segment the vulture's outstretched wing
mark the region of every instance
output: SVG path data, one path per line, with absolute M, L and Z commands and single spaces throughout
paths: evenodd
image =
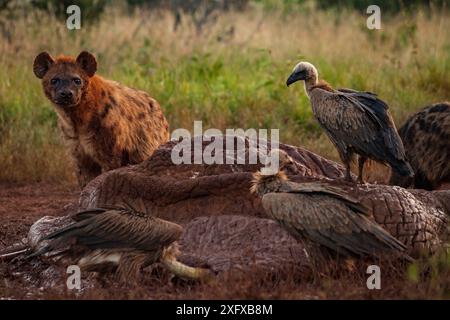
M 405 250 L 405 246 L 374 222 L 370 220 L 354 206 L 348 206 L 346 202 L 327 195 L 313 192 L 305 193 L 269 193 L 263 196 L 262 203 L 265 210 L 270 217 L 276 220 L 294 236 L 320 245 L 344 255 L 357 256 L 373 256 L 379 253 L 391 251 L 401 253 Z
M 84 245 L 92 249 L 109 249 L 114 248 L 135 249 L 149 251 L 157 250 L 169 245 L 180 237 L 183 228 L 180 225 L 131 210 L 123 208 L 109 209 L 96 208 L 77 213 L 74 217 L 75 223 L 54 232 L 46 236 L 43 240 L 50 240 L 50 245 L 32 255 L 37 255 L 42 254 L 60 245 L 68 242 L 74 239 L 77 244 Z
M 333 143 L 342 151 L 347 152 L 347 149 L 351 147 L 361 154 L 390 164 L 394 169 L 403 175 L 412 175 L 412 170 L 407 162 L 403 145 L 399 136 L 392 118 L 388 111 L 388 107 L 386 103 L 378 98 L 375 94 L 368 92 L 359 92 L 346 89 L 342 91 L 334 92 L 319 102 L 328 105 L 327 111 L 334 114 L 320 114 L 316 115 L 320 124 L 326 129 L 329 136 Z

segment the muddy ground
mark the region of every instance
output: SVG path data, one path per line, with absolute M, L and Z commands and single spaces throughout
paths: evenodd
M 65 270 L 37 259 L 29 261 L 0 262 L 0 299 L 185 299 L 346 299 L 439 298 L 450 298 L 450 270 L 446 266 L 438 275 L 427 272 L 421 273 L 417 279 L 411 279 L 407 270 L 389 270 L 383 274 L 381 290 L 367 290 L 366 281 L 368 276 L 362 267 L 331 275 L 271 275 L 254 273 L 248 274 L 227 273 L 207 283 L 194 283 L 171 277 L 165 270 L 157 267 L 150 270 L 144 270 L 140 283 L 136 285 L 119 285 L 112 276 L 100 276 L 91 274 L 82 280 L 82 290 L 67 290 L 65 285 L 66 277 Z M 0 184 L 0 250 L 20 241 L 26 236 L 29 228 L 36 220 L 45 215 L 62 216 L 73 211 L 78 198 L 78 190 L 74 187 L 40 183 L 24 185 L 12 185 Z
M 3 247 L 10 245 L 25 236 L 31 224 L 44 215 L 59 216 L 67 214 L 76 202 L 78 197 L 78 190 L 74 187 L 67 186 L 65 187 L 42 183 L 37 184 L 25 185 L 12 185 L 0 184 L 0 246 Z

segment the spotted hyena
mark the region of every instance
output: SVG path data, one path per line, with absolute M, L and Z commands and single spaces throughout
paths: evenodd
M 169 139 L 168 124 L 158 103 L 145 92 L 130 88 L 113 81 L 105 79 L 95 74 L 97 69 L 97 63 L 95 58 L 91 53 L 81 52 L 76 59 L 68 56 L 60 56 L 54 60 L 47 52 L 42 52 L 35 58 L 33 69 L 35 74 L 42 82 L 44 93 L 54 105 L 58 118 L 58 125 L 67 141 L 78 166 L 78 178 L 81 188 L 102 172 L 130 164 L 136 164 L 149 157 L 158 146 Z
M 390 183 L 406 187 L 411 186 L 415 188 L 430 190 L 441 188 L 448 188 L 450 183 L 450 102 L 443 102 L 426 107 L 409 118 L 406 122 L 399 130 L 399 134 L 402 139 L 408 159 L 414 169 L 415 175 L 413 181 L 405 180 L 393 173 L 391 179 Z

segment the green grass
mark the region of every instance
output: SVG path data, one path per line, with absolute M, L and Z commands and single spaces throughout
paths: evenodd
M 1 166 L 0 181 L 18 182 L 47 180 L 73 183 L 73 170 L 56 126 L 56 116 L 49 101 L 44 97 L 39 80 L 33 75 L 31 66 L 35 55 L 45 49 L 55 56 L 61 53 L 76 55 L 82 50 L 89 50 L 96 54 L 99 65 L 99 74 L 127 85 L 145 90 L 158 100 L 163 108 L 172 130 L 179 128 L 193 129 L 193 120 L 203 120 L 203 128 L 279 128 L 282 142 L 301 145 L 332 159 L 337 159 L 335 151 L 313 118 L 308 101 L 301 85 L 286 88 L 285 81 L 294 65 L 301 59 L 310 61 L 316 65 L 321 76 L 336 87 L 349 87 L 377 92 L 389 105 L 398 126 L 413 112 L 428 104 L 450 99 L 450 39 L 448 35 L 450 20 L 446 12 L 433 12 L 428 16 L 420 11 L 414 16 L 397 16 L 383 21 L 383 31 L 370 31 L 365 28 L 365 16 L 351 11 L 320 11 L 284 10 L 276 7 L 272 11 L 252 5 L 245 13 L 225 13 L 199 36 L 186 18 L 178 32 L 172 32 L 172 16 L 159 13 L 139 12 L 130 16 L 117 9 L 109 8 L 99 21 L 85 24 L 81 31 L 68 31 L 60 20 L 41 12 L 32 12 L 8 22 L 8 28 L 0 42 L 0 160 Z M 233 25 L 234 35 L 223 37 L 229 31 Z

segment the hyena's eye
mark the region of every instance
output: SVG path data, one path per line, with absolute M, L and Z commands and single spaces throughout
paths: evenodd
M 51 85 L 55 85 L 59 83 L 60 80 L 58 78 L 54 78 L 52 79 L 51 80 Z
M 76 85 L 81 85 L 81 79 L 79 78 L 74 78 L 73 81 Z

